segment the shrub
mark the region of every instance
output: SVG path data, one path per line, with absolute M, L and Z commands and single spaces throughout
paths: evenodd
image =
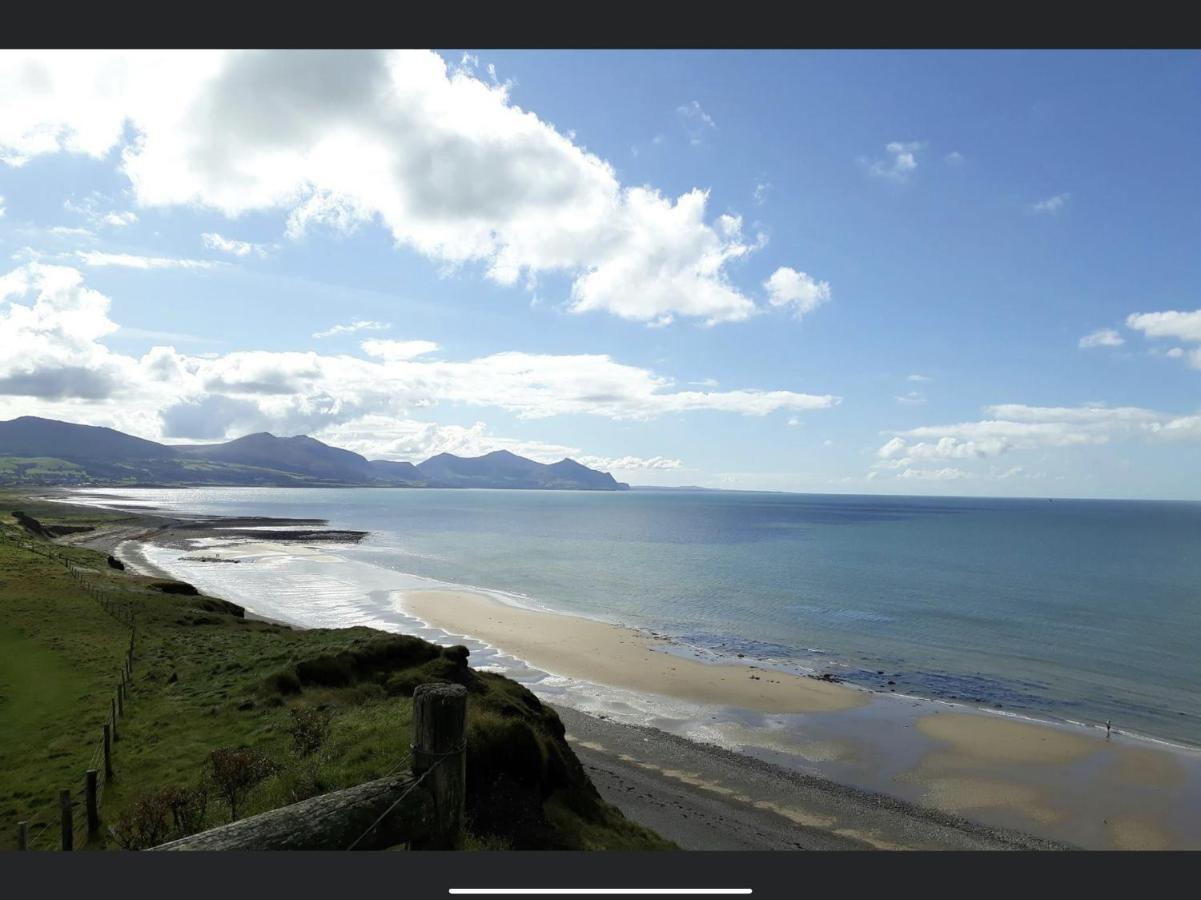
M 268 689 L 280 694 L 286 695 L 299 694 L 302 689 L 300 680 L 294 668 L 289 668 L 269 676 L 266 682 Z
M 203 783 L 194 788 L 170 788 L 163 792 L 166 804 L 171 814 L 176 837 L 185 837 L 203 830 L 208 801 L 208 786 Z
M 257 785 L 278 771 L 278 766 L 264 754 L 251 748 L 222 748 L 212 752 L 208 759 L 208 773 L 214 788 L 230 807 L 231 821 L 237 821 L 240 807 L 247 796 Z
M 332 715 L 327 709 L 316 707 L 301 707 L 290 710 L 291 720 L 288 730 L 292 738 L 294 751 L 301 757 L 309 756 L 320 750 L 327 740 L 330 730 Z
M 192 585 L 184 582 L 174 581 L 159 581 L 151 584 L 150 587 L 164 593 L 177 595 L 198 596 L 200 592 Z
M 156 846 L 164 841 L 169 832 L 167 818 L 170 811 L 167 791 L 161 790 L 138 795 L 122 811 L 117 818 L 117 823 L 108 830 L 125 850 L 140 850 Z

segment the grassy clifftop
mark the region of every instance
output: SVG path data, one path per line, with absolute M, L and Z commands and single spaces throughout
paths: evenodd
M 190 797 L 184 829 L 195 830 L 230 821 L 231 807 L 212 786 L 213 751 L 248 747 L 266 772 L 240 803 L 240 817 L 382 776 L 408 765 L 412 690 L 423 681 L 450 681 L 468 687 L 468 849 L 660 849 L 672 846 L 602 802 L 565 739 L 559 716 L 518 683 L 468 668 L 465 648 L 441 648 L 418 639 L 361 628 L 298 630 L 245 618 L 240 608 L 215 598 L 165 592 L 162 581 L 112 569 L 101 553 L 58 546 L 112 609 L 133 612 L 138 626 L 134 675 L 113 752 L 116 779 L 105 788 L 101 812 L 105 827 L 88 849 L 140 842 L 134 832 L 144 830 L 157 842 L 179 834 L 169 800 Z M 35 539 L 5 512 L 0 518 L 0 847 L 14 846 L 17 821 L 33 821 L 32 844 L 57 848 L 59 790 L 79 790 L 98 744 L 129 640 L 129 628 L 71 578 L 62 562 L 22 550 L 16 541 Z M 45 506 L 34 511 L 45 524 L 87 525 L 90 513 L 63 508 L 49 521 Z

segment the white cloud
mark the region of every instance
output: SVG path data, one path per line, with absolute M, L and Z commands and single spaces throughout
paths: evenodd
M 42 399 L 78 398 L 97 399 L 110 396 L 135 367 L 133 361 L 110 353 L 98 340 L 117 329 L 108 318 L 109 298 L 84 286 L 79 271 L 69 268 L 32 263 L 0 277 L 0 332 L 5 336 L 0 345 L 0 396 L 22 395 Z
M 1193 311 L 1168 311 L 1130 314 L 1126 321 L 1127 327 L 1142 332 L 1149 338 L 1172 338 L 1186 342 L 1201 343 L 1201 310 Z
M 507 286 L 545 272 L 560 272 L 573 279 L 570 308 L 575 312 L 604 311 L 652 325 L 687 316 L 711 323 L 747 318 L 756 305 L 730 281 L 730 264 L 761 246 L 706 221 L 707 192 L 693 189 L 674 199 L 646 186 L 624 187 L 609 164 L 510 99 L 508 84 L 491 84 L 427 51 L 355 51 L 46 52 L 5 54 L 0 60 L 0 160 L 16 166 L 41 153 L 68 152 L 103 158 L 120 147 L 120 164 L 140 208 L 197 205 L 234 217 L 253 211 L 282 211 L 294 237 L 318 226 L 347 230 L 372 221 L 388 229 L 394 240 L 444 266 L 482 265 L 487 277 Z M 717 126 L 695 102 L 684 117 L 707 132 Z
M 6 212 L 5 207 L 5 198 L 0 194 L 0 218 L 3 218 Z
M 579 448 L 545 442 L 506 438 L 492 434 L 484 422 L 476 422 L 470 426 L 450 425 L 377 415 L 368 415 L 351 422 L 329 426 L 313 434 L 320 440 L 361 454 L 371 459 L 384 459 L 419 463 L 442 452 L 470 458 L 498 450 L 505 450 L 542 463 L 553 463 L 565 458 L 579 456 Z
M 873 468 L 894 470 L 906 467 L 916 461 L 953 460 L 983 460 L 1018 451 L 1106 444 L 1116 438 L 1137 435 L 1166 437 L 1192 435 L 1186 419 L 1136 407 L 1112 407 L 1096 404 L 1073 407 L 1043 407 L 1020 404 L 1001 404 L 984 408 L 990 419 L 936 426 L 925 426 L 896 433 L 877 450 L 878 461 Z
M 266 257 L 267 249 L 264 244 L 255 243 L 225 238 L 220 233 L 206 232 L 201 235 L 202 243 L 206 248 L 228 253 L 240 257 L 244 257 L 254 254 L 260 257 Z
M 909 374 L 906 380 L 917 383 L 923 383 L 932 382 L 934 379 L 928 376 L 920 374 Z
M 76 255 L 83 260 L 86 265 L 94 267 L 107 267 L 114 266 L 147 270 L 175 268 L 190 269 L 213 269 L 221 264 L 213 261 L 181 258 L 171 258 L 91 251 L 78 251 Z
M 894 395 L 896 402 L 906 405 L 921 405 L 927 403 L 927 398 L 924 392 L 918 391 L 910 391 L 902 395 Z
M 944 160 L 947 164 L 956 166 L 962 164 L 966 158 L 959 151 L 952 151 L 944 156 Z
M 95 190 L 79 201 L 70 198 L 64 201 L 63 208 L 67 211 L 84 217 L 94 229 L 106 226 L 121 228 L 127 227 L 139 221 L 138 215 L 130 210 L 121 210 L 105 209 L 112 205 L 112 199 Z
M 695 146 L 702 144 L 707 132 L 717 130 L 717 125 L 711 116 L 703 109 L 698 101 L 693 100 L 688 103 L 678 107 L 677 112 L 689 137 L 691 144 Z
M 862 160 L 871 175 L 898 181 L 906 181 L 918 167 L 917 152 L 924 147 L 923 142 L 893 142 L 886 144 L 886 158 L 872 161 Z
M 800 272 L 788 267 L 779 267 L 764 283 L 770 302 L 773 306 L 790 305 L 798 319 L 832 298 L 829 282 L 816 280 L 804 272 Z
M 766 202 L 769 194 L 773 186 L 770 182 L 757 182 L 753 190 L 752 197 L 756 206 L 763 206 Z
M 131 211 L 125 211 L 123 212 L 110 212 L 103 215 L 101 221 L 105 224 L 116 227 L 125 227 L 135 223 L 139 220 L 137 214 Z
M 575 459 L 582 464 L 603 471 L 657 471 L 680 469 L 683 464 L 681 460 L 659 456 L 647 458 L 643 458 L 631 456 L 617 457 L 581 456 Z
M 1000 404 L 984 407 L 987 414 L 1011 421 L 1045 423 L 1065 422 L 1095 425 L 1130 425 L 1158 421 L 1163 414 L 1137 407 L 1111 407 L 1101 404 L 1090 404 L 1074 407 L 1046 407 L 1021 404 Z
M 363 341 L 363 355 L 254 351 L 187 355 L 169 346 L 157 346 L 140 358 L 112 352 L 100 341 L 119 327 L 108 318 L 109 298 L 84 286 L 79 270 L 31 263 L 0 277 L 0 315 L 6 339 L 0 349 L 0 395 L 28 400 L 0 401 L 0 410 L 16 415 L 34 413 L 117 427 L 141 435 L 204 438 L 248 428 L 288 434 L 321 432 L 334 427 L 354 427 L 372 418 L 410 421 L 410 411 L 438 406 L 503 409 L 524 420 L 577 414 L 630 422 L 695 411 L 723 412 L 749 416 L 827 409 L 840 403 L 838 396 L 752 389 L 722 391 L 682 389 L 669 377 L 601 355 L 550 355 L 510 351 L 459 361 L 425 358 L 438 347 L 432 341 Z
M 361 346 L 364 352 L 371 356 L 394 361 L 405 361 L 434 352 L 440 347 L 434 342 L 423 340 L 396 341 L 392 340 L 371 339 L 363 342 Z
M 379 331 L 391 329 L 391 324 L 368 320 L 355 319 L 348 323 L 335 325 L 328 329 L 313 333 L 312 337 L 317 339 L 362 331 Z
M 959 468 L 951 467 L 945 467 L 936 470 L 907 468 L 897 474 L 898 478 L 910 480 L 949 481 L 959 480 L 971 477 L 969 473 Z
M 1123 345 L 1125 341 L 1118 332 L 1113 329 L 1105 328 L 1093 332 L 1081 338 L 1078 345 L 1082 349 L 1101 347 L 1114 347 Z
M 1062 210 L 1070 198 L 1070 194 L 1065 192 L 1050 197 L 1033 203 L 1028 207 L 1029 211 L 1036 214 L 1044 214 L 1048 215 L 1055 214 Z
M 1131 314 L 1125 322 L 1129 328 L 1143 332 L 1148 338 L 1167 338 L 1179 340 L 1188 343 L 1201 343 L 1201 310 L 1193 311 L 1167 311 Z M 1173 347 L 1163 352 L 1170 358 L 1187 358 L 1190 365 L 1201 370 L 1201 347 L 1188 351 L 1180 347 Z

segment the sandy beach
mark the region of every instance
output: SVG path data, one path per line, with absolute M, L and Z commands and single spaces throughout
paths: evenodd
M 1068 844 L 1115 849 L 1178 849 L 1198 846 L 1195 820 L 1191 835 L 1171 828 L 1176 791 L 1201 773 L 1196 760 L 1155 745 L 1105 737 L 1104 730 L 1035 721 L 931 701 L 909 701 L 750 665 L 705 663 L 667 652 L 662 642 L 644 632 L 579 617 L 520 608 L 478 592 L 463 590 L 412 590 L 400 592 L 402 610 L 450 635 L 477 640 L 545 671 L 609 687 L 762 713 L 767 720 L 797 713 L 805 724 L 789 732 L 770 727 L 721 727 L 721 735 L 758 759 L 789 755 L 867 789 L 879 805 L 883 793 L 957 820 L 986 820 L 1004 833 L 1042 833 Z M 691 771 L 669 761 L 647 759 L 663 749 L 615 738 L 611 731 L 605 741 L 577 737 L 577 748 L 619 800 L 627 792 L 640 796 L 631 784 L 651 777 L 697 800 L 723 798 L 741 811 L 732 842 L 766 840 L 756 818 L 769 813 L 780 828 L 796 831 L 789 840 L 798 845 L 826 846 L 840 833 L 850 847 L 858 842 L 887 847 L 896 823 L 872 838 L 839 817 L 790 804 L 797 796 L 762 789 L 753 797 L 740 787 L 742 774 L 723 782 L 704 755 L 693 758 Z M 637 814 L 657 820 L 662 810 L 658 800 L 644 804 Z M 895 846 L 928 846 L 910 834 Z M 584 732 L 584 722 L 573 712 L 569 717 Z M 813 837 L 815 830 L 827 833 L 826 843 Z
M 574 616 L 549 614 L 506 605 L 486 595 L 468 591 L 404 591 L 402 605 L 406 612 L 451 634 L 470 636 L 494 645 L 546 671 L 645 693 L 659 694 L 693 702 L 726 705 L 773 713 L 830 712 L 855 708 L 868 702 L 867 693 L 841 685 L 749 665 L 704 663 L 658 650 L 654 639 L 643 632 Z

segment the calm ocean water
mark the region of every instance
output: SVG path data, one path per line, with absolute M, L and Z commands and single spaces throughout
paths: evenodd
M 337 555 L 399 572 L 516 594 L 535 606 L 618 622 L 668 635 L 704 655 L 743 655 L 809 671 L 828 672 L 868 687 L 1089 723 L 1111 720 L 1124 730 L 1201 746 L 1201 503 L 968 499 L 646 491 L 622 493 L 244 488 L 120 491 L 122 495 L 166 509 L 201 513 L 325 518 L 335 527 L 371 531 L 362 546 L 333 548 Z

